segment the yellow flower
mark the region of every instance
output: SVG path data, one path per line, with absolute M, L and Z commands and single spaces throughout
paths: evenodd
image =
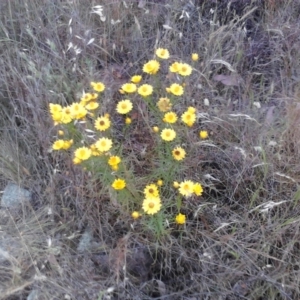
M 85 160 L 89 159 L 92 154 L 92 153 L 91 149 L 90 149 L 86 147 L 81 147 L 77 149 L 76 149 L 74 153 L 75 157 L 76 158 L 82 161 Z
M 140 95 L 145 97 L 151 95 L 153 91 L 153 87 L 151 85 L 147 84 L 145 84 L 141 85 L 138 89 L 138 92 Z
M 206 139 L 208 136 L 208 132 L 206 131 L 201 131 L 200 130 L 199 135 L 201 139 Z
M 125 188 L 126 184 L 125 180 L 121 179 L 115 179 L 111 186 L 116 190 L 121 190 Z
M 159 127 L 155 126 L 151 129 L 156 133 L 160 132 L 159 131 Z
M 111 166 L 116 166 L 121 162 L 121 158 L 118 156 L 110 156 L 109 161 L 108 159 L 108 164 Z
M 148 198 L 144 199 L 142 206 L 142 207 L 145 212 L 145 213 L 150 214 L 152 215 L 156 213 L 160 210 L 161 206 L 161 201 L 159 197 L 155 198 Z
M 194 183 L 190 180 L 186 180 L 182 182 L 179 185 L 179 193 L 184 196 L 188 197 L 191 196 L 194 191 Z
M 58 140 L 54 142 L 52 146 L 52 149 L 55 150 L 59 150 L 63 149 L 64 143 L 66 141 L 62 140 Z
M 96 129 L 100 131 L 104 131 L 110 127 L 111 123 L 109 119 L 109 118 L 102 116 L 96 119 L 94 124 Z
M 87 115 L 87 111 L 82 104 L 74 102 L 70 107 L 70 112 L 73 119 L 77 119 L 78 120 L 83 118 Z
M 127 93 L 132 93 L 136 92 L 137 88 L 135 84 L 133 83 L 127 83 L 122 85 L 122 90 Z
M 143 71 L 146 73 L 153 75 L 157 73 L 160 67 L 160 65 L 158 61 L 154 60 L 150 60 L 150 61 L 146 63 L 143 67 Z
M 172 154 L 174 159 L 179 161 L 184 159 L 186 155 L 186 151 L 182 148 L 181 147 L 177 147 L 173 149 Z
M 172 129 L 168 129 L 166 128 L 162 130 L 161 134 L 161 138 L 165 141 L 171 141 L 175 139 L 176 137 L 176 132 Z
M 136 84 L 140 82 L 142 80 L 142 76 L 140 75 L 136 75 L 132 77 L 131 80 L 132 82 Z
M 90 145 L 90 148 L 92 152 L 93 157 L 94 156 L 101 156 L 102 154 L 97 148 L 95 144 L 91 144 L 93 145 Z
M 91 82 L 91 85 L 93 89 L 97 92 L 100 92 L 104 91 L 105 87 L 105 85 L 101 82 Z
M 171 104 L 170 99 L 166 98 L 160 98 L 158 102 L 157 101 L 157 105 L 159 109 L 161 112 L 165 112 L 169 111 L 172 107 L 172 102 Z
M 170 72 L 177 73 L 179 70 L 181 66 L 181 63 L 177 62 L 174 62 L 169 68 Z
M 86 93 L 81 97 L 80 101 L 81 99 L 81 102 L 86 103 L 90 101 L 91 99 L 92 101 L 92 94 L 90 93 Z
M 193 61 L 198 61 L 199 57 L 200 56 L 196 53 L 192 53 L 192 56 L 191 57 Z
M 122 100 L 117 104 L 116 111 L 121 114 L 126 114 L 132 110 L 133 106 L 131 101 L 129 100 Z
M 59 130 L 58 133 L 59 136 L 63 136 L 64 135 L 64 131 L 63 130 Z
M 169 123 L 174 123 L 176 122 L 178 118 L 176 114 L 177 113 L 171 112 L 169 112 L 165 114 L 163 120 L 164 122 Z
M 79 164 L 83 161 L 76 157 L 73 158 L 73 162 L 76 166 L 76 164 Z
M 157 183 L 158 186 L 162 186 L 163 184 L 163 180 L 158 180 Z
M 95 101 L 90 101 L 89 103 L 85 105 L 85 108 L 88 110 L 94 110 L 98 108 L 99 106 L 99 104 Z
M 136 211 L 133 211 L 131 215 L 133 219 L 138 219 L 140 217 L 140 213 Z
M 168 59 L 170 55 L 169 56 L 169 51 L 167 49 L 159 48 L 156 50 L 156 54 L 159 58 L 164 59 Z
M 179 96 L 183 95 L 184 91 L 184 88 L 180 85 L 176 83 L 173 83 L 169 88 L 169 92 L 177 96 Z
M 66 150 L 68 150 L 73 144 L 73 139 L 69 140 L 64 141 L 63 149 Z
M 49 109 L 51 114 L 53 114 L 60 113 L 62 110 L 62 106 L 58 104 L 49 103 Z
M 145 187 L 144 192 L 145 198 L 155 198 L 159 196 L 159 192 L 157 186 L 154 184 L 150 184 Z
M 187 112 L 194 114 L 196 113 L 196 108 L 192 107 L 188 107 Z
M 72 120 L 71 110 L 70 106 L 66 106 L 68 107 L 64 107 L 62 111 L 61 119 L 61 123 L 66 124 L 70 123 Z
M 101 138 L 95 143 L 95 145 L 98 150 L 98 151 L 102 152 L 106 152 L 110 150 L 112 146 L 112 140 L 107 138 L 103 138 L 105 137 Z
M 181 225 L 185 224 L 186 220 L 186 216 L 183 214 L 179 213 L 176 217 L 175 220 L 177 224 Z
M 91 93 L 91 99 L 94 100 L 98 98 L 98 93 Z
M 189 65 L 185 63 L 183 63 L 182 65 L 181 63 L 180 69 L 179 67 L 178 73 L 183 76 L 187 76 L 191 75 L 192 71 L 192 67 Z
M 180 184 L 176 181 L 173 182 L 173 187 L 177 189 L 179 188 Z
M 193 188 L 194 193 L 198 196 L 201 196 L 203 192 L 203 189 L 200 183 L 195 183 L 194 186 L 194 190 Z
M 192 127 L 196 120 L 196 115 L 193 113 L 191 113 L 187 111 L 186 112 L 182 114 L 181 119 L 187 126 Z
M 129 125 L 133 122 L 132 121 L 130 117 L 126 117 L 125 122 L 125 124 Z

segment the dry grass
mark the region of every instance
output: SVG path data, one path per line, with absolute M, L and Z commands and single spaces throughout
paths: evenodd
M 32 191 L 34 200 L 16 210 L 0 209 L 0 299 L 24 299 L 35 289 L 38 299 L 243 299 L 300 299 L 299 266 L 300 255 L 299 210 L 300 109 L 299 104 L 300 48 L 298 15 L 300 8 L 296 1 L 208 1 L 202 0 L 188 1 L 90 1 L 76 0 L 70 1 L 37 0 L 3 1 L 0 5 L 0 125 L 0 180 L 2 189 L 10 180 Z M 168 48 L 175 59 L 187 59 L 193 51 L 201 56 L 183 104 L 192 104 L 202 113 L 195 130 L 205 129 L 210 132 L 210 140 L 205 142 L 191 140 L 193 157 L 187 164 L 186 174 L 191 174 L 205 186 L 205 192 L 200 202 L 190 201 L 184 209 L 188 220 L 185 229 L 166 228 L 165 234 L 158 240 L 126 213 L 120 213 L 120 206 L 103 195 L 97 181 L 75 167 L 60 154 L 49 153 L 54 134 L 53 125 L 48 114 L 48 102 L 67 104 L 77 98 L 92 80 L 101 80 L 108 86 L 108 95 L 103 104 L 111 113 L 118 98 L 118 88 L 149 59 L 153 57 L 154 49 L 159 46 Z M 141 150 L 152 146 L 150 137 L 143 135 L 143 122 L 148 116 L 137 113 L 131 140 L 124 146 L 135 165 L 135 172 L 145 172 L 149 162 L 140 154 Z M 92 236 L 90 251 L 78 251 L 79 238 L 88 229 Z M 93 5 L 103 5 L 104 22 L 92 10 Z M 210 106 L 204 104 L 207 97 Z

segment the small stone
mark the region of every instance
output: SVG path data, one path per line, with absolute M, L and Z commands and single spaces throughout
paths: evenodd
M 13 183 L 9 183 L 4 189 L 1 201 L 1 206 L 5 207 L 10 208 L 16 207 L 26 201 L 30 201 L 32 196 L 31 192 L 25 189 L 24 189 Z

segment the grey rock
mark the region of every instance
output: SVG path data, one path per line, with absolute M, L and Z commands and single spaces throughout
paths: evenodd
M 4 189 L 1 201 L 1 206 L 9 208 L 14 208 L 18 206 L 26 201 L 30 201 L 32 195 L 30 191 L 24 189 L 13 183 L 9 183 Z
M 28 296 L 27 295 L 27 300 L 38 300 L 39 298 L 38 299 L 39 293 L 37 290 L 32 290 Z
M 92 243 L 93 238 L 92 233 L 90 229 L 87 229 L 82 235 L 79 242 L 77 249 L 78 252 L 82 252 L 87 251 L 91 249 Z

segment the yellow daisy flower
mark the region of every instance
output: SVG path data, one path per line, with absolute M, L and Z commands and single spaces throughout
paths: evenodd
M 62 110 L 62 106 L 58 104 L 49 103 L 49 109 L 51 114 L 53 114 L 60 113 Z
M 132 110 L 133 106 L 131 101 L 129 100 L 122 100 L 117 104 L 116 111 L 121 114 L 126 114 Z
M 188 107 L 187 112 L 195 114 L 196 112 L 196 108 L 192 107 Z
M 74 153 L 75 157 L 76 158 L 82 161 L 85 160 L 89 159 L 91 157 L 92 153 L 91 149 L 90 149 L 86 147 L 81 147 L 77 149 L 76 149 Z
M 194 186 L 193 190 L 194 192 L 197 196 L 201 196 L 203 192 L 203 188 L 201 184 L 199 183 L 195 183 Z
M 115 179 L 111 186 L 116 190 L 121 190 L 125 188 L 126 184 L 125 180 L 121 179 Z
M 135 84 L 133 83 L 125 83 L 127 84 L 123 84 L 122 87 L 121 87 L 124 92 L 128 93 L 132 93 L 136 92 L 137 88 Z
M 152 215 L 158 212 L 161 208 L 161 202 L 160 198 L 156 197 L 158 198 L 148 198 L 144 199 L 142 206 L 142 208 L 145 212 L 146 214 L 150 214 Z
M 190 180 L 186 180 L 182 182 L 179 185 L 179 193 L 184 196 L 188 197 L 192 195 L 193 192 L 194 194 L 194 183 Z
M 92 94 L 90 93 L 86 93 L 81 97 L 80 101 L 81 99 L 81 102 L 86 103 L 90 101 L 91 99 L 92 101 Z
M 182 148 L 181 147 L 177 147 L 173 149 L 172 154 L 172 155 L 174 159 L 179 161 L 184 159 L 186 155 L 186 151 Z
M 97 93 L 91 93 L 91 99 L 93 100 L 97 99 L 99 94 Z
M 97 92 L 100 92 L 104 91 L 105 87 L 105 85 L 101 82 L 91 82 L 91 85 L 93 89 Z
M 154 60 L 150 60 L 150 61 L 145 64 L 144 63 L 143 70 L 144 72 L 149 74 L 153 75 L 157 73 L 160 67 L 160 65 L 158 61 Z
M 133 83 L 137 84 L 142 80 L 142 76 L 140 75 L 136 75 L 132 77 L 131 80 Z
M 171 141 L 175 139 L 176 137 L 176 132 L 172 129 L 168 129 L 166 128 L 162 130 L 161 134 L 161 138 L 165 141 Z
M 174 181 L 173 183 L 173 187 L 176 189 L 178 189 L 180 185 L 177 181 Z
M 66 106 L 68 107 L 64 107 L 62 111 L 61 122 L 61 123 L 66 124 L 70 123 L 71 121 L 72 123 L 72 119 L 71 110 L 70 106 Z
M 132 121 L 130 117 L 126 117 L 125 120 L 125 124 L 129 125 L 133 122 Z
M 109 161 L 108 159 L 108 164 L 111 166 L 116 166 L 121 162 L 121 158 L 118 156 L 110 156 Z
M 151 128 L 153 129 L 152 130 L 156 133 L 160 132 L 159 131 L 159 127 L 155 126 Z
M 185 224 L 186 220 L 186 216 L 183 214 L 179 213 L 176 217 L 175 220 L 177 224 L 181 225 Z
M 98 108 L 99 106 L 99 104 L 95 101 L 90 101 L 89 103 L 85 105 L 85 108 L 88 110 L 94 110 Z
M 179 70 L 181 66 L 181 63 L 177 62 L 174 62 L 169 68 L 170 72 L 175 73 L 177 73 Z
M 93 145 L 90 145 L 90 148 L 92 152 L 93 157 L 94 156 L 101 156 L 102 154 L 97 148 L 95 144 L 91 144 Z
M 169 90 L 169 92 L 177 96 L 179 96 L 183 95 L 184 91 L 184 88 L 180 85 L 176 83 L 174 83 L 168 88 Z
M 204 139 L 208 138 L 208 132 L 206 131 L 201 131 L 200 130 L 199 135 L 201 139 Z
M 200 56 L 196 53 L 192 53 L 191 57 L 193 61 L 198 61 L 199 57 Z
M 156 54 L 159 58 L 164 59 L 168 59 L 170 55 L 168 50 L 167 49 L 159 48 L 156 50 Z
M 145 84 L 141 85 L 138 89 L 138 93 L 142 96 L 145 97 L 151 95 L 153 91 L 153 87 L 151 85 L 147 84 Z
M 112 140 L 107 138 L 103 138 L 105 137 L 101 138 L 95 143 L 95 145 L 98 150 L 98 151 L 102 152 L 106 152 L 110 150 L 112 146 Z
M 138 219 L 140 217 L 140 213 L 136 211 L 133 211 L 131 215 L 133 219 Z
M 63 148 L 64 150 L 68 150 L 73 144 L 73 139 L 69 140 L 65 140 L 64 143 Z
M 55 141 L 52 146 L 52 149 L 55 150 L 59 150 L 63 149 L 63 148 L 65 141 L 60 139 L 60 140 Z
M 176 114 L 177 113 L 171 112 L 169 112 L 165 114 L 163 120 L 163 121 L 167 123 L 171 123 L 171 124 L 176 122 L 178 118 Z
M 150 184 L 145 187 L 144 192 L 145 198 L 155 198 L 159 196 L 159 192 L 157 186 L 154 184 Z
M 171 103 L 170 99 L 166 98 L 160 98 L 156 105 L 157 105 L 157 106 L 161 112 L 165 112 L 169 111 L 172 107 L 172 103 Z
M 79 164 L 83 161 L 76 157 L 73 158 L 73 162 L 76 166 L 76 164 Z
M 187 76 L 191 75 L 192 71 L 192 67 L 189 65 L 185 63 L 181 64 L 179 69 L 178 72 L 179 74 L 183 76 Z
M 186 112 L 182 114 L 181 119 L 187 126 L 192 127 L 196 120 L 196 115 L 193 113 L 189 113 L 187 110 Z
M 94 125 L 96 129 L 100 131 L 104 131 L 110 127 L 111 123 L 109 119 L 109 118 L 102 116 L 100 117 L 98 117 L 95 121 Z
M 162 186 L 163 184 L 163 180 L 158 180 L 157 183 L 158 186 Z
M 70 113 L 73 119 L 77 119 L 78 120 L 83 118 L 87 115 L 87 111 L 82 104 L 75 102 L 70 107 Z

